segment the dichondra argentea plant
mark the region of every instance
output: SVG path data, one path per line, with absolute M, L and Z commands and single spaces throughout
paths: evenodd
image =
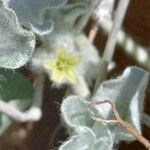
M 149 115 L 144 113 L 144 97 L 149 78 L 149 72 L 136 66 L 128 66 L 122 74 L 114 79 L 106 80 L 106 73 L 110 71 L 116 65 L 112 59 L 115 52 L 115 47 L 117 40 L 121 40 L 117 36 L 119 32 L 129 4 L 130 0 L 120 0 L 115 12 L 114 8 L 115 0 L 67 0 L 0 0 L 0 88 L 0 136 L 11 125 L 12 119 L 19 122 L 34 121 L 38 121 L 42 115 L 41 109 L 44 85 L 46 74 L 51 82 L 58 88 L 65 84 L 71 87 L 68 96 L 64 98 L 60 108 L 61 110 L 62 123 L 68 132 L 69 138 L 60 145 L 59 150 L 113 150 L 115 145 L 122 141 L 128 141 L 138 140 L 145 145 L 146 148 L 150 148 L 150 143 L 141 134 L 141 127 L 142 123 L 150 125 Z M 95 25 L 101 25 L 105 30 L 105 23 L 112 22 L 111 29 L 103 56 L 100 56 L 96 47 L 88 38 L 84 32 L 84 29 L 87 24 L 91 16 L 95 21 Z M 102 102 L 106 100 L 115 103 L 118 113 L 124 121 L 131 125 L 130 130 L 124 130 L 122 124 L 113 124 L 114 117 L 111 106 L 106 103 L 99 105 L 93 105 L 93 107 L 88 107 L 88 104 L 93 103 L 97 101 Z M 16 69 L 26 65 L 36 77 L 34 86 L 23 74 Z M 95 34 L 91 29 L 91 34 Z M 90 87 L 94 87 L 93 91 Z M 92 39 L 95 36 L 91 35 Z M 136 131 L 137 133 L 131 131 Z

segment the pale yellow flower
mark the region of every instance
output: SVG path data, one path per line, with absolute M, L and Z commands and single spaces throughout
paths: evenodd
M 52 71 L 52 75 L 51 79 L 55 82 L 58 83 L 60 83 L 64 80 L 62 79 L 66 79 L 70 82 L 74 84 L 75 83 L 77 83 L 78 79 L 77 75 L 75 71 L 76 64 L 77 65 L 80 61 L 80 57 L 78 56 L 71 56 L 66 53 L 63 47 L 62 47 L 57 50 L 56 58 L 53 59 L 48 61 L 48 62 L 44 64 L 44 68 L 47 70 L 51 70 Z

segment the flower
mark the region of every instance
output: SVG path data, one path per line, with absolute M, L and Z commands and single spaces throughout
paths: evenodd
M 50 70 L 52 70 L 52 80 L 56 82 L 57 83 L 61 83 L 65 78 L 70 82 L 74 84 L 78 82 L 78 77 L 75 71 L 75 68 L 78 63 L 79 63 L 80 59 L 80 57 L 78 56 L 69 56 L 65 51 L 63 47 L 59 47 L 57 51 L 56 58 L 52 59 L 53 60 L 48 60 L 48 62 L 44 64 L 44 68 Z

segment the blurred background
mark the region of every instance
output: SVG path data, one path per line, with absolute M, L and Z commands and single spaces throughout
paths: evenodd
M 61 87 L 60 89 L 53 87 L 48 78 L 45 82 L 42 111 L 43 111 L 43 115 L 40 121 L 36 122 L 30 122 L 21 124 L 16 122 L 14 122 L 11 126 L 0 138 L 0 150 L 57 150 L 59 145 L 68 137 L 64 129 L 61 124 L 61 117 L 59 109 L 63 98 L 67 95 L 67 91 L 69 87 L 65 86 Z M 150 0 L 131 0 L 129 7 L 123 26 L 123 28 L 127 35 L 131 36 L 133 39 L 147 50 L 148 54 L 150 54 Z M 136 65 L 140 66 L 136 60 L 132 56 L 127 54 L 123 49 L 123 48 L 118 45 L 117 44 L 116 51 L 114 58 L 114 61 L 116 64 L 115 68 L 108 74 L 108 78 L 112 78 L 117 76 L 117 75 L 122 73 L 125 68 L 130 65 Z M 107 34 L 100 28 L 94 43 L 99 50 L 100 54 L 102 54 L 106 43 L 107 38 Z M 134 150 L 132 149 L 141 150 L 146 150 L 139 142 L 126 143 L 122 142 L 119 146 L 119 150 Z M 149 82 L 145 98 L 145 111 L 150 115 L 150 82 Z M 28 79 L 32 82 L 33 76 L 27 68 L 21 68 L 20 71 L 25 74 Z M 150 140 L 150 128 L 143 126 L 143 134 L 146 138 Z M 92 18 L 85 29 L 85 33 L 88 35 L 90 29 L 93 23 Z

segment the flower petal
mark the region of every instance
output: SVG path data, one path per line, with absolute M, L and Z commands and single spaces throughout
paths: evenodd
M 73 69 L 70 69 L 66 71 L 65 74 L 66 78 L 73 84 L 77 83 L 78 81 L 78 76 L 77 75 Z
M 47 70 L 51 69 L 51 70 L 55 69 L 55 59 L 53 60 L 48 60 L 48 62 L 47 62 L 43 65 L 45 69 L 49 69 Z
M 67 57 L 68 55 L 65 51 L 64 47 L 62 46 L 57 49 L 57 54 L 55 55 L 59 58 L 57 59 L 65 59 L 69 57 Z
M 63 80 L 64 76 L 64 73 L 59 71 L 60 70 L 54 69 L 52 73 L 52 77 L 51 78 L 54 82 L 59 83 Z

